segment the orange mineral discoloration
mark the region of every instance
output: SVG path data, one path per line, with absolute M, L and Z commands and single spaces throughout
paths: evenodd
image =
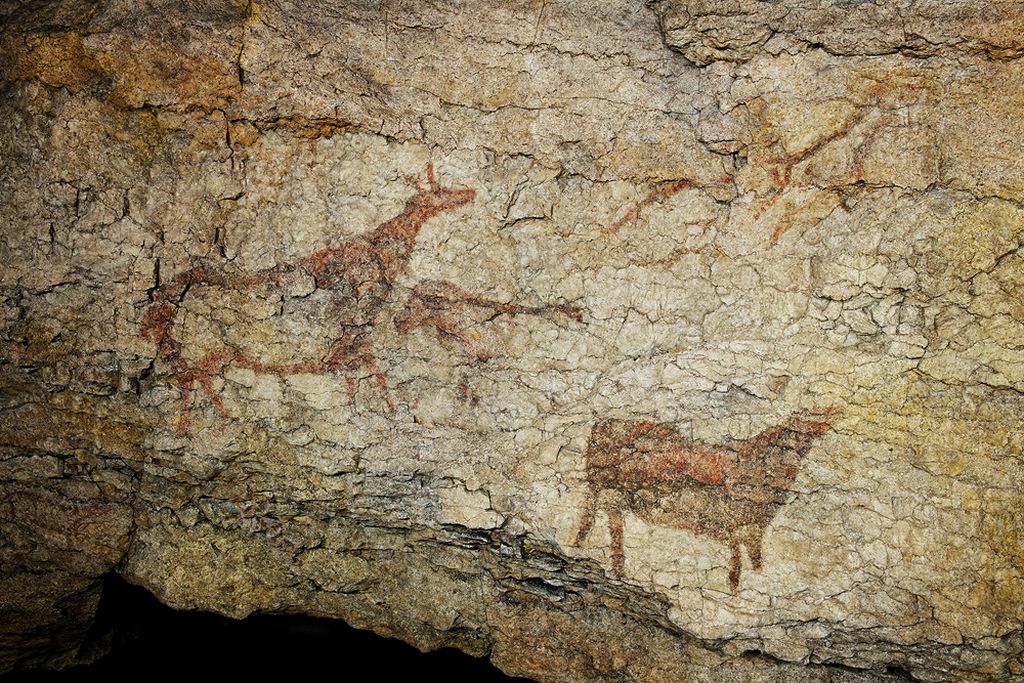
M 37 79 L 49 86 L 66 88 L 72 92 L 89 92 L 121 109 L 135 109 L 149 105 L 162 106 L 170 109 L 210 111 L 223 108 L 242 93 L 236 65 L 237 50 L 226 39 L 212 49 L 195 41 L 169 39 L 152 32 L 131 37 L 121 37 L 110 45 L 75 31 L 58 32 L 4 37 L 2 47 L 6 54 L 0 62 L 0 76 L 9 80 Z
M 238 277 L 207 264 L 197 265 L 157 288 L 152 295 L 153 302 L 144 315 L 139 330 L 140 336 L 157 344 L 157 358 L 165 364 L 174 383 L 178 386 L 182 404 L 177 433 L 188 434 L 191 424 L 191 395 L 197 385 L 223 417 L 229 414 L 214 386 L 214 380 L 232 365 L 261 374 L 283 377 L 304 374 L 344 374 L 351 394 L 355 393 L 354 373 L 360 368 L 368 369 L 384 392 L 388 408 L 395 409 L 384 378 L 371 347 L 372 335 L 400 274 L 407 268 L 419 231 L 428 220 L 471 201 L 476 191 L 465 188 L 447 189 L 436 182 L 432 166 L 427 166 L 427 186 L 410 179 L 416 191 L 399 214 L 370 231 L 315 252 L 302 259 Z M 196 360 L 187 359 L 183 345 L 175 338 L 174 329 L 181 304 L 196 292 L 212 288 L 234 291 L 279 287 L 290 273 L 311 277 L 316 289 L 328 291 L 333 301 L 332 324 L 336 335 L 322 357 L 301 359 L 286 363 L 271 363 L 227 345 Z
M 201 51 L 199 45 L 190 43 L 180 44 L 156 35 L 149 35 L 123 40 L 109 48 L 94 51 L 94 58 L 111 78 L 110 99 L 116 106 L 137 107 L 149 104 L 178 109 L 196 109 L 208 111 L 222 109 L 239 96 L 241 89 L 235 59 L 236 53 L 227 51 L 229 46 L 225 41 L 221 50 Z
M 738 589 L 741 571 L 740 545 L 745 547 L 755 571 L 761 568 L 761 546 L 763 534 L 780 507 L 786 502 L 802 462 L 817 438 L 830 430 L 837 408 L 803 410 L 749 438 L 717 444 L 682 437 L 674 425 L 643 420 L 607 419 L 594 426 L 585 456 L 589 496 L 576 538 L 577 546 L 583 543 L 591 531 L 598 509 L 603 509 L 608 516 L 613 570 L 621 576 L 624 569 L 623 526 L 625 513 L 634 514 L 647 522 L 682 529 L 726 543 L 732 550 L 729 577 L 731 590 Z
M 65 32 L 24 37 L 5 36 L 2 41 L 2 48 L 6 56 L 0 60 L 0 74 L 6 80 L 37 78 L 48 86 L 65 87 L 74 92 L 99 86 L 103 78 L 103 69 L 83 44 L 82 38 L 77 32 Z

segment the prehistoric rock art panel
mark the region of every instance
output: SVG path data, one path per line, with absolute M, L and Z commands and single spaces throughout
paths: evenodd
M 89 629 L 99 577 L 117 571 L 174 605 L 237 614 L 282 611 L 340 617 L 427 648 L 458 646 L 539 681 L 1013 681 L 1024 675 L 1024 428 L 1024 155 L 1024 15 L 1017 0 L 607 2 L 506 3 L 343 3 L 300 0 L 284 3 L 5 2 L 0 12 L 0 110 L 0 485 L 9 504 L 0 515 L 0 595 L 7 596 L 0 668 L 45 661 L 32 652 Z M 803 407 L 841 405 L 842 422 L 809 410 L 790 419 L 820 424 L 753 438 Z M 421 176 L 428 159 L 445 159 L 439 187 L 406 188 L 395 169 Z M 64 664 L 92 652 L 77 634 L 48 663 Z M 593 431 L 590 499 L 582 456 Z M 800 464 L 798 441 L 814 441 Z
M 624 514 L 629 512 L 652 524 L 678 528 L 722 542 L 731 548 L 729 579 L 733 593 L 738 589 L 741 573 L 741 545 L 745 548 L 754 570 L 759 572 L 762 562 L 761 546 L 764 532 L 788 497 L 802 462 L 816 439 L 830 430 L 837 408 L 801 410 L 750 438 L 716 444 L 684 438 L 672 424 L 640 420 L 608 419 L 594 425 L 585 455 L 589 494 L 575 543 L 581 546 L 591 531 L 599 508 L 608 515 L 613 571 L 621 577 L 625 561 L 623 541 Z
M 435 216 L 468 203 L 476 195 L 473 189 L 442 187 L 437 183 L 432 165 L 426 168 L 427 187 L 410 178 L 406 179 L 417 191 L 408 199 L 402 212 L 374 229 L 296 261 L 250 274 L 233 275 L 213 264 L 199 264 L 156 288 L 139 330 L 142 338 L 158 343 L 158 359 L 167 366 L 171 381 L 178 386 L 181 403 L 177 431 L 180 436 L 190 432 L 192 395 L 197 385 L 222 417 L 230 416 L 223 399 L 214 388 L 214 380 L 232 367 L 247 369 L 257 374 L 278 376 L 343 374 L 350 398 L 355 397 L 357 373 L 364 368 L 375 378 L 390 411 L 396 408 L 372 347 L 374 330 L 380 325 L 399 276 L 406 271 L 422 225 Z M 226 297 L 233 293 L 281 301 L 270 317 L 288 317 L 289 302 L 294 302 L 291 318 L 301 327 L 313 318 L 327 321 L 329 334 L 322 342 L 319 356 L 303 356 L 297 351 L 285 362 L 272 361 L 260 354 L 260 348 L 244 349 L 224 332 L 213 350 L 199 352 L 179 339 L 176 329 L 184 303 L 202 290 L 216 291 L 216 296 L 224 298 L 213 306 L 227 307 Z M 427 280 L 415 286 L 403 312 L 394 319 L 400 335 L 418 326 L 433 326 L 443 338 L 458 340 L 461 349 L 477 360 L 488 360 L 493 353 L 472 340 L 480 341 L 479 326 L 499 316 L 559 314 L 579 322 L 581 311 L 570 305 L 534 306 L 496 302 L 473 294 L 450 282 Z M 302 346 L 301 339 L 267 339 L 295 350 Z
M 233 365 L 281 377 L 300 374 L 344 374 L 352 397 L 355 392 L 355 373 L 362 367 L 370 371 L 384 392 L 388 408 L 395 409 L 385 379 L 371 347 L 373 334 L 399 276 L 406 270 L 419 232 L 428 220 L 471 201 L 475 195 L 474 189 L 441 187 L 436 180 L 432 165 L 426 169 L 427 186 L 408 178 L 416 192 L 407 201 L 402 212 L 374 229 L 340 243 L 315 252 L 297 262 L 276 266 L 250 275 L 232 276 L 210 265 L 199 265 L 177 276 L 151 293 L 153 302 L 145 315 L 139 331 L 143 337 L 158 344 L 158 358 L 168 367 L 171 378 L 179 388 L 182 407 L 177 432 L 183 436 L 190 430 L 191 395 L 197 383 L 222 416 L 228 415 L 221 397 L 214 391 L 213 378 Z M 188 296 L 203 288 L 239 291 L 294 288 L 301 278 L 311 279 L 312 291 L 302 291 L 304 298 L 316 293 L 324 294 L 320 302 L 335 331 L 321 357 L 301 359 L 283 363 L 269 362 L 227 345 L 193 360 L 174 334 L 179 308 Z

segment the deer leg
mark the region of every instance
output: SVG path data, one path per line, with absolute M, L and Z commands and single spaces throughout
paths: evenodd
M 451 316 L 438 312 L 426 318 L 421 324 L 430 324 L 434 326 L 442 336 L 447 336 L 457 341 L 462 347 L 466 354 L 479 360 L 485 360 L 489 357 L 488 353 L 474 349 L 467 336 L 459 331 L 459 323 Z
M 430 325 L 436 329 L 440 336 L 454 339 L 462 348 L 467 355 L 481 361 L 486 360 L 491 356 L 488 352 L 474 348 L 466 335 L 459 331 L 460 326 L 453 316 L 438 309 L 427 309 L 420 304 L 410 304 L 407 314 L 401 317 L 398 326 L 399 331 L 404 333 L 418 326 Z
M 384 393 L 386 403 L 391 413 L 396 410 L 388 389 L 386 378 L 380 368 L 372 351 L 365 345 L 356 346 L 350 334 L 336 340 L 327 360 L 318 374 L 325 372 L 339 372 L 343 374 L 350 399 L 354 400 L 357 392 L 357 386 L 353 371 L 361 365 L 369 370 Z
M 357 382 L 350 366 L 338 364 L 332 368 L 332 372 L 339 373 L 343 376 L 346 384 L 346 388 L 349 400 L 354 402 L 357 394 Z
M 229 417 L 230 415 L 225 406 L 223 400 L 214 390 L 211 377 L 207 375 L 203 375 L 198 378 L 198 382 L 206 395 L 213 404 L 221 417 Z
M 617 576 L 621 578 L 624 572 L 623 524 L 623 515 L 620 509 L 614 508 L 609 508 L 608 512 L 609 528 L 611 539 L 611 548 L 613 573 Z
M 748 556 L 750 557 L 751 563 L 754 571 L 760 571 L 762 568 L 762 543 L 760 537 L 752 536 L 746 544 Z
M 730 565 L 729 579 L 731 590 L 734 594 L 737 590 L 741 573 L 741 561 L 740 546 L 738 540 L 734 539 L 731 542 L 731 547 L 732 553 Z
M 190 403 L 192 388 L 192 380 L 181 382 L 179 393 L 179 397 L 181 402 L 181 410 L 177 422 L 176 434 L 179 436 L 185 436 L 190 433 L 191 421 L 191 408 Z
M 575 546 L 580 546 L 585 540 L 589 534 L 595 521 L 597 502 L 592 490 L 591 497 L 587 502 L 580 522 L 580 526 L 575 541 Z
M 386 404 L 391 412 L 395 412 L 395 406 L 388 389 L 388 385 L 385 377 L 371 351 L 367 350 L 360 357 L 363 363 L 371 372 L 374 376 L 377 383 L 380 386 L 384 393 Z
M 178 421 L 176 432 L 180 437 L 189 434 L 191 426 L 191 398 L 195 384 L 198 383 L 203 392 L 215 407 L 219 415 L 223 417 L 229 417 L 230 413 L 225 406 L 223 400 L 214 389 L 212 379 L 213 374 L 223 369 L 231 361 L 232 356 L 225 352 L 209 354 L 195 366 L 190 366 L 181 358 L 176 359 L 174 377 L 179 386 L 179 394 L 182 406 Z

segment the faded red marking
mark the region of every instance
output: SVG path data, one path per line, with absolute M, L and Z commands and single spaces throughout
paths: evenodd
M 773 193 L 761 208 L 755 214 L 756 219 L 778 200 L 779 195 L 791 184 L 794 167 L 807 160 L 832 143 L 848 136 L 867 116 L 869 110 L 861 109 L 834 132 L 817 140 L 801 151 L 782 156 L 769 157 L 764 162 L 775 166 L 769 170 L 776 185 Z
M 772 167 L 768 169 L 773 181 L 773 187 L 754 211 L 753 218 L 757 221 L 776 205 L 790 187 L 794 186 L 794 171 L 797 166 L 815 156 L 826 147 L 849 136 L 865 122 L 872 111 L 882 111 L 879 120 L 870 125 L 864 133 L 864 142 L 854 150 L 854 160 L 849 170 L 835 178 L 829 185 L 816 192 L 811 199 L 787 204 L 782 216 L 771 229 L 770 242 L 774 246 L 784 233 L 792 227 L 801 214 L 805 213 L 808 205 L 813 205 L 823 198 L 828 198 L 833 208 L 846 205 L 851 192 L 856 191 L 859 183 L 863 183 L 865 159 L 886 122 L 888 110 L 882 108 L 882 99 L 896 90 L 905 91 L 928 90 L 921 86 L 906 84 L 898 87 L 890 83 L 881 83 L 868 91 L 867 103 L 837 129 L 831 133 L 820 138 L 801 151 L 789 154 L 768 157 L 762 162 Z
M 628 223 L 633 222 L 639 218 L 643 209 L 658 201 L 662 201 L 686 189 L 693 187 L 701 187 L 688 178 L 669 182 L 658 187 L 653 190 L 641 200 L 628 209 L 624 215 L 605 229 L 608 233 L 616 233 Z M 724 174 L 718 178 L 717 183 L 721 185 L 727 185 L 733 181 L 733 176 Z
M 566 304 L 531 306 L 498 302 L 473 294 L 450 282 L 427 280 L 416 285 L 403 311 L 395 320 L 396 327 L 402 334 L 419 326 L 431 326 L 444 338 L 455 340 L 466 354 L 480 361 L 486 360 L 492 356 L 489 350 L 475 347 L 475 342 L 470 339 L 470 332 L 500 315 L 518 316 L 522 315 L 539 316 L 555 313 L 576 321 L 582 321 L 582 313 L 577 307 Z
M 204 263 L 193 267 L 157 289 L 152 296 L 153 303 L 144 315 L 139 329 L 140 337 L 157 343 L 157 357 L 167 364 L 172 381 L 178 385 L 182 405 L 178 423 L 178 434 L 188 434 L 191 427 L 191 397 L 196 383 L 222 416 L 229 415 L 222 398 L 214 391 L 213 380 L 233 364 L 259 373 L 284 377 L 301 374 L 344 374 L 350 395 L 356 395 L 354 373 L 361 367 L 368 369 L 383 392 L 389 411 L 395 409 L 386 380 L 370 347 L 372 334 L 398 277 L 406 268 L 420 230 L 427 221 L 443 212 L 462 206 L 473 199 L 476 191 L 466 188 L 446 189 L 437 183 L 432 165 L 427 165 L 425 186 L 409 178 L 416 192 L 407 201 L 402 212 L 374 229 L 338 244 L 321 249 L 294 263 L 275 266 L 251 275 L 233 277 Z M 338 333 L 324 358 L 299 360 L 288 363 L 267 363 L 232 349 L 209 353 L 196 363 L 184 358 L 181 344 L 174 339 L 173 330 L 180 305 L 192 291 L 205 287 L 220 287 L 236 291 L 281 285 L 285 275 L 298 271 L 309 273 L 317 288 L 333 292 Z
M 592 430 L 584 460 L 589 493 L 575 542 L 580 546 L 590 534 L 599 506 L 608 514 L 613 572 L 622 576 L 625 558 L 622 544 L 624 512 L 629 512 L 651 523 L 669 525 L 723 542 L 731 548 L 729 581 L 732 591 L 737 591 L 741 573 L 741 545 L 745 548 L 755 571 L 761 568 L 761 544 L 765 530 L 787 498 L 803 460 L 817 438 L 829 430 L 837 408 L 803 410 L 747 439 L 714 444 L 683 437 L 671 423 L 614 419 L 600 421 Z
M 688 188 L 701 188 L 688 178 L 670 182 L 654 189 L 642 199 L 627 210 L 621 218 L 605 228 L 605 232 L 614 234 L 627 224 L 638 220 L 643 209 L 658 201 L 662 201 Z M 658 265 L 669 266 L 674 264 L 687 254 L 703 254 L 718 248 L 713 246 L 704 247 L 680 247 L 675 249 L 666 257 L 653 262 Z M 724 174 L 717 179 L 717 185 L 727 185 L 733 182 L 733 176 Z M 729 231 L 723 231 L 726 235 Z
M 684 179 L 668 183 L 651 191 L 648 195 L 634 205 L 617 221 L 606 228 L 608 232 L 613 233 L 617 232 L 625 225 L 638 219 L 642 210 L 657 201 L 666 199 L 679 192 L 692 186 L 692 182 Z
M 666 257 L 654 262 L 660 265 L 670 266 L 678 262 L 686 255 L 699 254 L 704 254 L 713 251 L 718 251 L 722 253 L 715 245 L 703 247 L 681 247 L 676 249 Z

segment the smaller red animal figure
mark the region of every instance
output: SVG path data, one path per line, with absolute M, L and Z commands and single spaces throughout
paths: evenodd
M 497 302 L 473 294 L 449 282 L 432 280 L 425 280 L 416 285 L 403 312 L 395 320 L 397 329 L 403 333 L 420 326 L 430 326 L 435 328 L 441 337 L 456 341 L 463 351 L 472 358 L 483 361 L 493 356 L 490 350 L 477 345 L 480 326 L 502 315 L 542 315 L 550 313 L 560 314 L 578 322 L 583 319 L 579 309 L 571 305 L 533 306 Z
M 371 346 L 373 332 L 401 274 L 406 269 L 421 228 L 429 219 L 470 202 L 476 193 L 471 189 L 442 187 L 437 183 L 432 166 L 426 167 L 427 186 L 407 178 L 415 190 L 401 213 L 373 229 L 296 261 L 249 274 L 231 274 L 211 264 L 200 264 L 158 286 L 151 295 L 152 302 L 140 326 L 140 336 L 157 344 L 157 357 L 179 388 L 182 406 L 177 432 L 184 436 L 190 429 L 191 394 L 197 384 L 223 417 L 228 414 L 222 399 L 214 390 L 213 380 L 231 366 L 247 368 L 258 374 L 270 374 L 282 377 L 301 374 L 345 374 L 350 396 L 355 394 L 355 374 L 361 367 L 369 370 L 383 390 L 389 408 L 395 409 Z M 237 312 L 261 307 L 268 310 L 262 318 L 236 323 Z M 202 328 L 191 330 L 192 344 L 179 342 L 179 327 Z M 213 293 L 204 304 L 195 299 L 204 292 Z M 192 305 L 191 317 L 183 323 L 181 313 Z M 264 338 L 253 341 L 253 329 L 259 330 Z
M 761 570 L 761 547 L 764 531 L 788 498 L 802 461 L 816 440 L 831 428 L 831 419 L 838 411 L 834 408 L 803 410 L 749 438 L 717 444 L 683 438 L 672 424 L 616 419 L 603 420 L 594 427 L 587 446 L 585 471 L 590 493 L 575 542 L 580 546 L 590 533 L 598 508 L 607 511 L 614 573 L 621 576 L 624 568 L 623 515 L 628 511 L 649 523 L 681 529 L 710 537 L 729 546 L 732 552 L 729 580 L 733 593 L 738 589 L 741 572 L 740 546 L 745 547 L 755 572 Z

